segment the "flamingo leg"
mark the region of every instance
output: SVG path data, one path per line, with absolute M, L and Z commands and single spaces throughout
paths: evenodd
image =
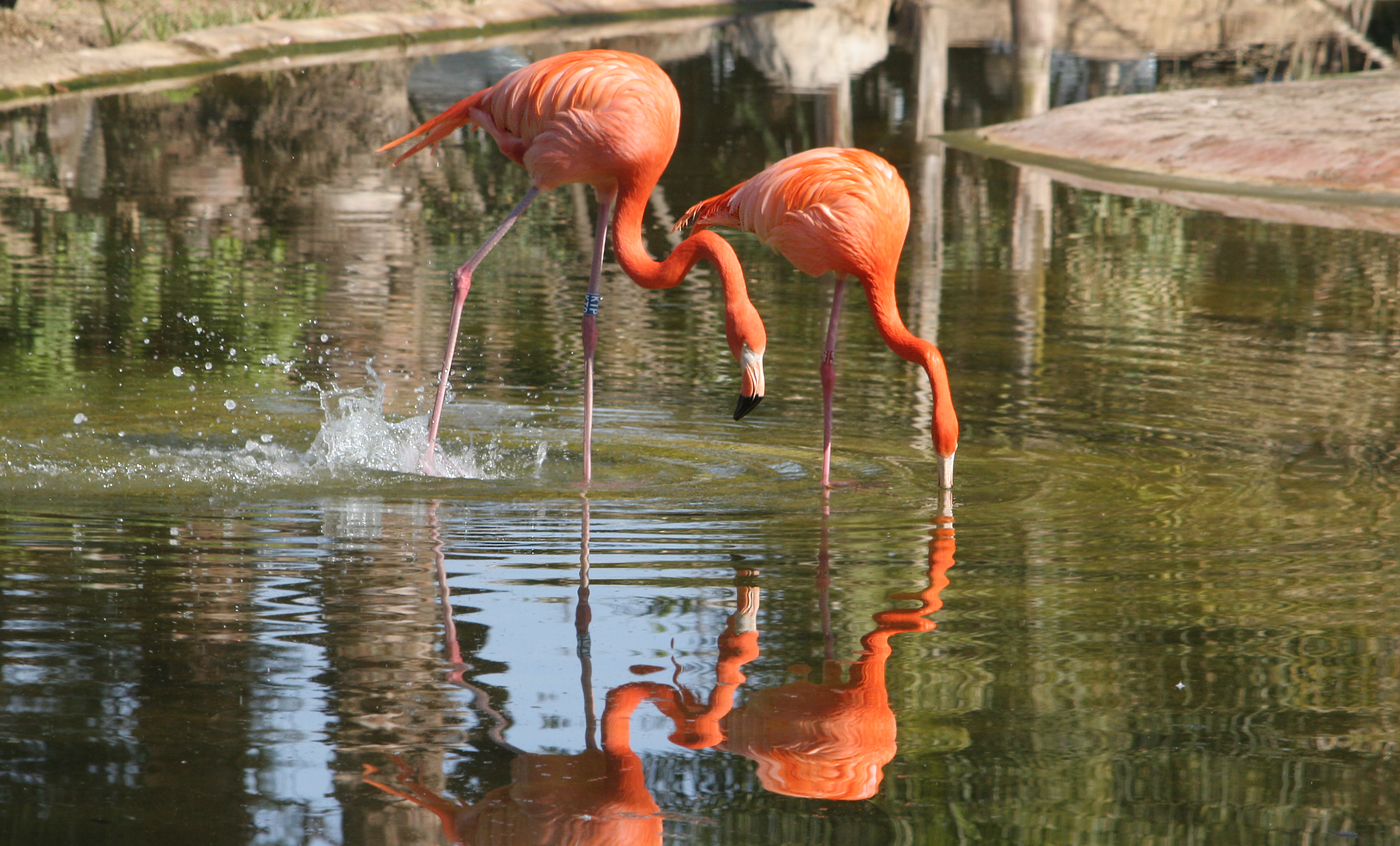
M 585 747 L 590 751 L 598 748 L 596 739 L 598 724 L 592 679 L 591 638 L 589 627 L 591 623 L 589 559 L 590 525 L 590 504 L 586 494 L 582 498 L 582 517 L 580 563 L 580 579 L 575 620 L 577 646 L 576 651 L 580 661 L 580 681 L 584 699 L 584 709 L 586 726 Z
M 597 341 L 596 316 L 600 301 L 601 273 L 608 226 L 616 194 L 615 190 L 608 191 L 596 188 L 599 204 L 591 269 L 582 322 L 582 335 L 584 354 L 584 425 L 583 448 L 583 484 L 591 483 L 591 454 L 594 398 L 594 363 Z
M 462 310 L 470 289 L 472 272 L 522 215 L 539 193 L 539 189 L 532 185 L 519 203 L 476 252 L 453 275 L 454 296 L 445 354 L 427 438 L 427 445 L 422 464 L 423 471 L 429 475 L 435 475 L 433 455 L 458 335 Z
M 830 464 L 833 428 L 833 400 L 835 377 L 835 351 L 842 300 L 846 277 L 838 274 L 835 281 L 831 313 L 821 367 L 821 378 L 823 390 L 823 410 L 824 414 L 823 431 L 822 486 L 825 490 L 830 487 Z

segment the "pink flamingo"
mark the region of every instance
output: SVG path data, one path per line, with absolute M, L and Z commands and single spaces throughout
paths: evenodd
M 733 226 L 752 232 L 808 275 L 817 276 L 834 270 L 836 283 L 821 370 L 824 396 L 824 445 L 821 485 L 829 487 L 836 338 L 845 281 L 851 275 L 862 281 L 876 326 L 888 346 L 904 359 L 921 365 L 928 374 L 933 393 L 932 435 L 940 488 L 951 488 L 959 429 L 943 359 L 937 346 L 910 333 L 899 316 L 894 287 L 897 266 L 909 222 L 909 199 L 906 187 L 892 165 L 878 155 L 858 149 L 820 148 L 793 155 L 776 163 L 750 179 L 687 210 L 675 228 L 694 223 L 694 234 L 712 226 Z
M 616 202 L 614 245 L 615 257 L 629 277 L 646 289 L 676 287 L 700 259 L 708 259 L 719 271 L 726 300 L 726 333 L 731 351 L 742 368 L 740 397 L 734 415 L 736 421 L 758 404 L 764 394 L 763 354 L 767 344 L 763 323 L 749 300 L 740 264 L 731 247 L 715 233 L 698 232 L 677 246 L 663 262 L 653 261 L 644 246 L 641 226 L 645 206 L 676 146 L 681 103 L 671 80 L 653 61 L 637 55 L 607 49 L 560 54 L 514 71 L 494 85 L 465 98 L 406 135 L 380 148 L 386 150 L 414 138 L 425 136 L 394 163 L 437 143 L 462 125 L 478 125 L 494 138 L 503 154 L 528 170 L 532 183 L 521 201 L 486 241 L 453 275 L 454 297 L 445 356 L 429 428 L 424 470 L 433 472 L 432 457 L 464 303 L 470 288 L 472 272 L 540 193 L 569 182 L 592 185 L 599 201 L 592 266 L 582 322 L 584 355 L 584 482 L 591 481 L 593 363 L 597 340 L 596 317 L 600 298 L 601 265 L 609 218 Z

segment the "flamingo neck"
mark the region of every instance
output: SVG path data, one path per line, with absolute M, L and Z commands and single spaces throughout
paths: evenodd
M 709 230 L 694 232 L 661 261 L 654 260 L 646 248 L 643 237 L 643 217 L 656 180 L 637 180 L 620 182 L 614 221 L 614 250 L 617 261 L 630 278 L 645 289 L 674 288 L 700 260 L 708 260 L 720 274 L 726 306 L 726 331 L 732 353 L 740 359 L 746 342 L 754 352 L 761 353 L 766 346 L 766 334 L 748 295 L 742 268 L 731 246 L 720 236 Z
M 644 782 L 641 760 L 630 747 L 630 721 L 635 709 L 648 698 L 649 691 L 644 685 L 627 685 L 609 692 L 602 720 L 603 751 L 607 761 L 607 795 L 628 805 L 650 805 L 655 809 Z
M 892 594 L 890 598 L 902 601 L 915 600 L 919 602 L 918 608 L 897 607 L 877 612 L 874 616 L 877 627 L 861 639 L 863 653 L 852 672 L 853 681 L 859 676 L 862 681 L 878 675 L 883 690 L 884 662 L 893 653 L 889 641 L 893 635 L 901 633 L 922 633 L 937 629 L 937 623 L 928 617 L 942 608 L 941 591 L 951 583 L 946 572 L 953 566 L 956 547 L 955 536 L 950 524 L 941 524 L 936 527 L 930 545 L 927 587 L 917 592 Z
M 881 336 L 893 351 L 908 361 L 921 365 L 928 375 L 933 395 L 932 435 L 936 453 L 945 458 L 951 457 L 956 451 L 959 427 L 951 396 L 946 367 L 941 353 L 934 344 L 911 333 L 905 325 L 898 311 L 894 287 L 894 274 L 892 270 L 868 275 L 864 285 L 871 312 Z

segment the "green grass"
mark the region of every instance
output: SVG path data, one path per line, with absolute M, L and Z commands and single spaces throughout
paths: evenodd
M 109 0 L 95 0 L 102 14 L 104 36 L 110 46 L 117 46 L 138 34 L 149 40 L 163 41 L 184 32 L 270 19 L 306 19 L 326 16 L 333 13 L 322 0 L 263 0 L 248 6 L 237 5 L 217 7 L 195 5 L 173 9 L 153 8 L 128 14 L 124 19 L 119 19 L 112 11 Z

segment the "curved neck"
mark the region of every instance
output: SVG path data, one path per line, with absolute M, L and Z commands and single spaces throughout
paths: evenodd
M 608 798 L 622 801 L 626 804 L 650 804 L 651 797 L 645 786 L 641 760 L 630 746 L 630 720 L 637 706 L 647 699 L 650 692 L 644 685 L 626 685 L 608 692 L 602 722 L 603 753 L 607 762 L 606 777 Z
M 900 601 L 918 601 L 918 607 L 910 608 L 895 607 L 877 612 L 874 617 L 877 627 L 861 639 L 863 654 L 852 670 L 852 681 L 869 681 L 872 677 L 880 679 L 883 686 L 885 660 L 893 653 L 888 640 L 895 634 L 928 632 L 937 628 L 937 624 L 927 617 L 943 607 L 941 591 L 951 583 L 946 573 L 955 563 L 956 540 L 951 524 L 938 523 L 930 541 L 926 587 L 918 592 L 904 592 L 892 594 L 889 599 Z
M 655 184 L 654 180 L 630 180 L 619 183 L 616 212 L 614 219 L 614 250 L 617 261 L 630 278 L 646 289 L 672 288 L 681 283 L 693 266 L 703 259 L 709 261 L 719 273 L 726 302 L 726 326 L 733 353 L 738 357 L 740 340 L 735 333 L 737 322 L 747 319 L 751 311 L 757 317 L 748 296 L 742 268 L 733 249 L 722 237 L 708 230 L 694 232 L 661 261 L 654 260 L 646 249 L 642 233 L 645 210 Z
M 903 358 L 924 368 L 929 378 L 933 396 L 933 416 L 932 429 L 935 451 L 942 456 L 952 455 L 956 448 L 958 436 L 958 425 L 951 396 L 946 367 L 941 353 L 934 344 L 911 333 L 906 327 L 898 311 L 894 287 L 893 270 L 871 275 L 863 281 L 872 315 L 882 337 L 890 348 Z

